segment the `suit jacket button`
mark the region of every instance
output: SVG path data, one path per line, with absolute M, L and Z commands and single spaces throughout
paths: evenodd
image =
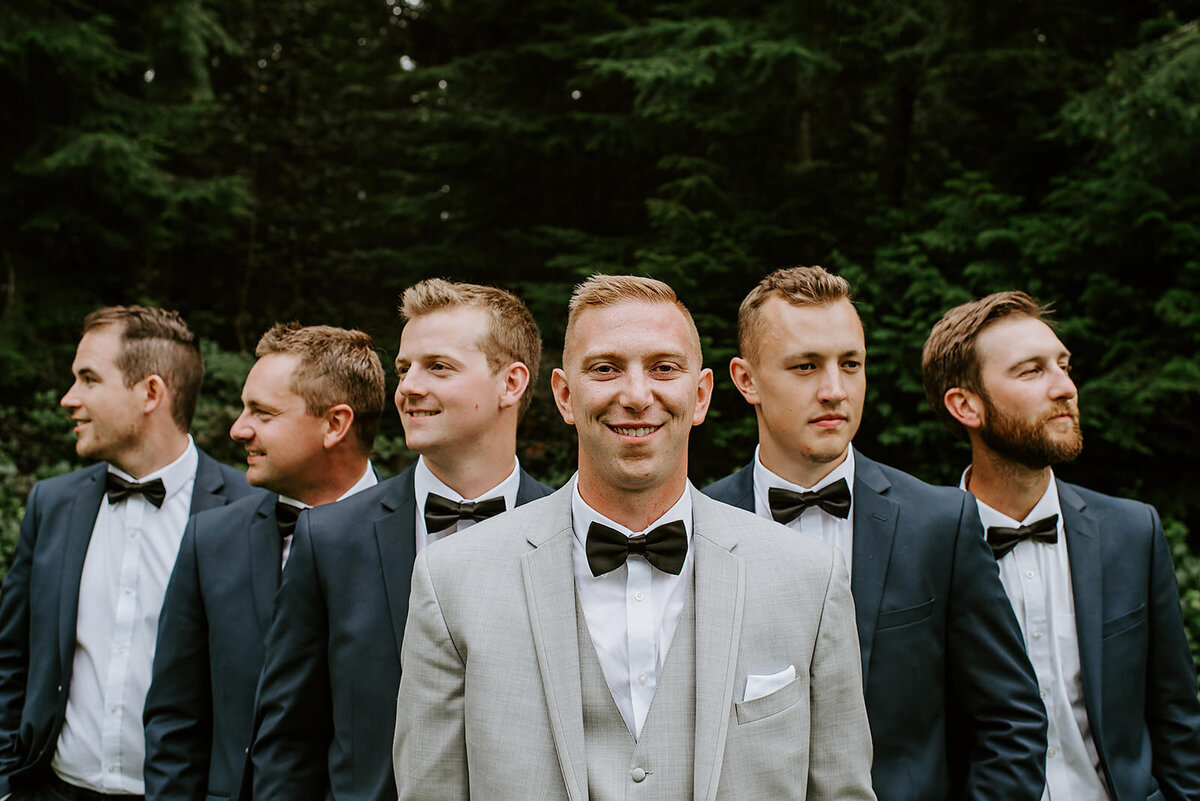
M 632 769 L 631 776 L 634 782 L 640 783 L 646 778 L 647 772 L 640 767 Z

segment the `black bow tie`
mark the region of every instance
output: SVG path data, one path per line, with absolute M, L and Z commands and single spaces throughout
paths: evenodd
M 106 491 L 109 504 L 115 504 L 125 501 L 133 494 L 142 494 L 146 500 L 157 508 L 161 508 L 166 496 L 166 490 L 162 479 L 157 479 L 142 483 L 128 481 L 109 471 L 106 478 Z
M 688 543 L 686 526 L 681 519 L 658 526 L 644 535 L 631 537 L 597 522 L 591 522 L 586 539 L 586 552 L 590 569 L 595 578 L 618 568 L 625 563 L 629 554 L 640 554 L 653 566 L 664 572 L 678 575 L 682 569 L 687 553 Z
M 456 502 L 433 493 L 427 496 L 424 508 L 424 522 L 428 533 L 434 533 L 456 525 L 459 521 L 468 519 L 478 522 L 504 512 L 506 508 L 505 499 L 501 497 L 476 502 L 468 501 Z
M 298 517 L 302 510 L 302 508 L 278 500 L 275 505 L 275 512 L 278 530 L 281 541 L 294 533 Z
M 819 490 L 810 492 L 796 492 L 781 488 L 771 488 L 768 492 L 768 498 L 771 515 L 776 522 L 786 524 L 795 519 L 809 507 L 816 506 L 829 514 L 842 519 L 848 518 L 851 507 L 851 494 L 845 478 L 839 480 Z
M 1028 539 L 1052 545 L 1058 541 L 1057 525 L 1058 514 L 1016 528 L 995 526 L 987 528 L 986 540 L 992 548 L 994 556 L 997 560 L 1009 553 L 1020 542 Z

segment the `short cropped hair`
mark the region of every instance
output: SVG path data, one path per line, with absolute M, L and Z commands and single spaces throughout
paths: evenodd
M 627 302 L 660 303 L 673 304 L 683 315 L 690 329 L 697 353 L 702 362 L 702 350 L 697 328 L 689 310 L 669 285 L 659 280 L 640 276 L 594 274 L 575 287 L 569 304 L 565 340 L 569 340 L 580 314 L 587 309 L 601 308 Z
M 844 299 L 852 303 L 853 299 L 849 282 L 840 276 L 830 273 L 820 266 L 795 266 L 774 271 L 761 280 L 742 301 L 738 314 L 738 342 L 740 355 L 748 361 L 755 362 L 758 352 L 758 346 L 763 333 L 762 307 L 771 297 L 777 297 L 794 306 L 812 306 L 829 304 Z
M 378 430 L 386 401 L 385 374 L 379 357 L 374 349 L 371 337 L 364 332 L 324 325 L 301 327 L 297 322 L 277 323 L 263 334 L 256 346 L 255 355 L 260 358 L 273 354 L 295 355 L 300 359 L 291 377 L 290 390 L 305 402 L 306 413 L 318 417 L 335 405 L 347 404 L 354 413 L 353 430 L 365 451 L 370 452 Z
M 952 388 L 959 387 L 986 397 L 976 345 L 979 336 L 987 328 L 997 322 L 1012 317 L 1029 317 L 1049 324 L 1050 307 L 1041 305 L 1034 297 L 1020 291 L 1004 291 L 951 308 L 933 327 L 922 352 L 922 380 L 927 399 L 937 416 L 956 434 L 965 435 L 965 429 L 948 411 L 944 402 L 945 393 Z
M 500 288 L 433 278 L 422 281 L 406 289 L 402 296 L 399 310 L 404 322 L 441 310 L 462 307 L 473 308 L 487 313 L 489 320 L 488 332 L 479 346 L 494 374 L 516 361 L 523 363 L 529 369 L 529 381 L 520 403 L 519 414 L 523 416 L 532 401 L 532 389 L 536 384 L 541 356 L 542 344 L 538 326 L 525 304 L 515 295 Z
M 158 375 L 170 392 L 172 419 L 185 434 L 194 416 L 204 372 L 204 366 L 197 335 L 191 330 L 177 312 L 160 308 L 132 305 L 100 308 L 87 315 L 83 321 L 82 334 L 111 326 L 119 329 L 121 347 L 116 366 L 121 370 L 124 385 L 129 388 L 151 375 Z

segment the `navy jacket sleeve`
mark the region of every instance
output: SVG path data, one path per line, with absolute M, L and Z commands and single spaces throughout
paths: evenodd
M 1200 707 L 1192 657 L 1184 631 L 1177 581 L 1161 523 L 1156 511 L 1149 507 L 1153 534 L 1150 588 L 1148 603 L 1149 637 L 1146 678 L 1146 723 L 1151 739 L 1152 773 L 1167 801 L 1182 801 L 1200 798 Z
M 40 485 L 35 485 L 28 499 L 13 563 L 6 576 L 0 596 L 0 796 L 9 793 L 9 776 L 25 760 L 19 744 L 19 730 L 24 706 L 29 660 L 29 586 L 37 528 Z
M 323 801 L 328 788 L 328 754 L 332 733 L 330 682 L 328 672 L 328 618 L 319 580 L 307 512 L 298 520 L 265 648 L 265 662 L 259 689 L 258 729 L 252 749 L 253 767 L 253 797 L 258 801 Z
M 965 798 L 1000 801 L 1040 801 L 1044 786 L 1047 723 L 1034 672 L 1026 653 L 1018 624 L 998 577 L 997 565 L 986 543 L 974 500 L 965 495 L 956 544 L 948 614 L 946 655 L 951 691 L 958 696 L 953 706 L 964 712 L 973 737 L 965 778 Z
M 144 771 L 146 798 L 156 801 L 205 801 L 212 740 L 212 702 L 209 669 L 208 624 L 197 572 L 196 541 L 196 520 L 192 517 L 185 530 L 176 564 L 169 581 L 160 615 L 152 681 L 146 700 L 144 712 L 146 751 Z

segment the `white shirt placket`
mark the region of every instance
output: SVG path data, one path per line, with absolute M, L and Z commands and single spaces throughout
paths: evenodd
M 129 675 L 129 662 L 135 628 L 139 615 L 138 592 L 142 560 L 142 545 L 145 535 L 143 527 L 147 502 L 140 497 L 133 497 L 125 502 L 124 539 L 119 574 L 118 592 L 108 668 L 104 681 L 104 713 L 101 735 L 101 748 L 104 789 L 122 791 L 122 733 L 125 708 L 124 697 Z
M 627 562 L 626 603 L 626 618 L 628 637 L 629 669 L 629 683 L 636 728 L 639 735 L 655 692 L 657 680 L 657 650 L 655 646 L 655 630 L 658 623 L 656 616 L 650 613 L 653 608 L 652 585 L 652 567 L 641 557 L 630 557 Z

